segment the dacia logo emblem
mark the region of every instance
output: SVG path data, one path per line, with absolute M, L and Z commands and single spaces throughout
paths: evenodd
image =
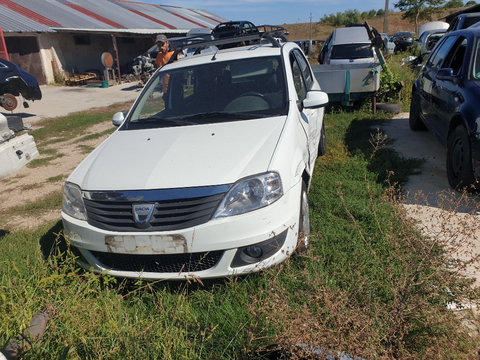
M 155 204 L 153 203 L 143 203 L 141 204 L 133 204 L 132 209 L 134 220 L 136 224 L 140 225 L 144 225 L 149 223 L 153 214 L 153 212 L 155 208 Z

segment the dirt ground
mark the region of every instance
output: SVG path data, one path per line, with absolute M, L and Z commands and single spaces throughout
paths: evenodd
M 87 155 L 87 150 L 95 147 L 103 141 L 108 135 L 104 135 L 96 139 L 79 142 L 79 138 L 92 134 L 101 133 L 109 128 L 113 128 L 112 122 L 105 122 L 91 127 L 87 130 L 68 140 L 52 144 L 42 148 L 39 159 L 49 157 L 48 150 L 55 150 L 61 156 L 43 165 L 36 167 L 25 166 L 17 172 L 5 178 L 0 180 L 0 228 L 3 226 L 10 229 L 36 228 L 42 223 L 60 218 L 61 200 L 58 209 L 46 212 L 41 211 L 31 216 L 15 215 L 16 209 L 42 199 L 54 196 L 62 193 L 64 181 L 72 171 Z M 29 125 L 35 128 L 41 119 L 62 116 L 75 112 L 104 107 L 117 103 L 122 104 L 133 101 L 142 89 L 131 83 L 105 88 L 93 88 L 85 86 L 75 87 L 42 86 L 42 100 L 29 103 L 29 108 L 24 108 L 20 105 L 12 114 L 22 117 L 25 125 Z M 129 110 L 121 108 L 117 110 Z
M 480 204 L 478 195 L 464 194 L 452 190 L 448 183 L 446 172 L 446 148 L 441 145 L 432 133 L 426 131 L 414 132 L 409 129 L 408 120 L 408 113 L 401 113 L 391 121 L 386 123 L 382 129 L 393 142 L 392 147 L 405 158 L 419 158 L 425 160 L 419 174 L 410 176 L 408 183 L 403 187 L 404 194 L 403 205 L 407 213 L 416 223 L 419 229 L 426 235 L 442 241 L 455 258 L 460 259 L 467 262 L 464 272 L 467 276 L 474 278 L 476 287 L 480 285 Z

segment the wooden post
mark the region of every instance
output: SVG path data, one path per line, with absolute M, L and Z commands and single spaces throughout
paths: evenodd
M 115 53 L 116 62 L 117 66 L 118 80 L 119 84 L 122 84 L 120 69 L 119 58 L 118 50 L 117 45 L 116 39 L 115 35 L 111 35 L 112 37 L 112 41 Z

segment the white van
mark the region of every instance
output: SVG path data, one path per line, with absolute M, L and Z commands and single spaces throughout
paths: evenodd
M 373 48 L 366 29 L 362 26 L 355 26 L 353 27 L 337 28 L 333 30 L 330 36 L 328 37 L 323 46 L 318 59 L 320 64 L 338 64 L 361 63 L 371 63 L 378 62 L 375 52 Z

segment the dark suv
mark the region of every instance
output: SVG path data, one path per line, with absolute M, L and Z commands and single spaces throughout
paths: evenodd
M 392 40 L 395 44 L 395 50 L 398 51 L 402 51 L 406 50 L 413 45 L 414 40 L 415 36 L 413 32 L 405 31 L 401 32 L 397 32 L 393 34 L 392 39 Z
M 422 68 L 419 76 L 413 85 L 409 122 L 411 130 L 421 130 L 427 128 L 434 133 L 447 148 L 447 173 L 449 184 L 454 188 L 470 187 L 475 184 L 480 174 L 480 108 L 478 104 L 480 97 L 480 29 L 471 28 L 448 33 L 442 37 Z

